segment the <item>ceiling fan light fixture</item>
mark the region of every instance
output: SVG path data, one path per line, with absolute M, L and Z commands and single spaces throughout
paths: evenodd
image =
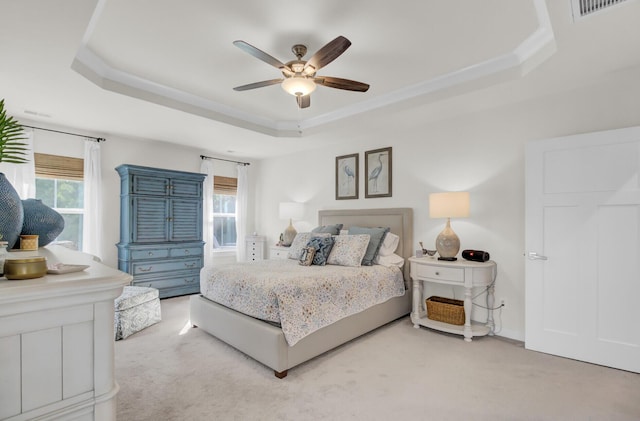
M 281 85 L 284 90 L 288 93 L 295 96 L 304 96 L 309 94 L 316 89 L 316 85 L 313 80 L 300 76 L 294 76 L 284 80 Z

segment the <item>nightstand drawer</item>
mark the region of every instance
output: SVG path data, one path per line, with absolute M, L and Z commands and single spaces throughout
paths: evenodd
M 416 276 L 423 278 L 430 278 L 436 280 L 452 282 L 464 283 L 464 268 L 459 268 L 441 267 L 422 265 L 416 265 Z
M 288 257 L 289 250 L 288 248 L 278 247 L 272 247 L 270 250 L 270 259 L 287 259 Z

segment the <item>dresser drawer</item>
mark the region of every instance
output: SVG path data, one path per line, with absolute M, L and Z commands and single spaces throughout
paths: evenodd
M 159 249 L 155 249 L 133 250 L 131 252 L 131 260 L 154 259 L 165 258 L 169 257 L 169 249 L 165 248 L 161 248 Z
M 181 248 L 181 247 L 172 248 L 169 253 L 170 257 L 181 257 L 196 256 L 200 256 L 203 254 L 203 250 L 202 245 L 198 247 L 185 247 Z
M 137 275 L 151 274 L 159 272 L 172 271 L 191 269 L 200 269 L 202 266 L 202 258 L 191 258 L 187 259 L 168 260 L 153 262 L 134 262 L 132 265 L 132 274 Z
M 436 280 L 460 283 L 464 283 L 464 269 L 462 268 L 441 267 L 422 265 L 418 264 L 415 269 L 416 271 L 416 276 L 420 278 L 428 278 Z
M 139 286 L 150 287 L 162 290 L 162 289 L 175 287 L 199 285 L 199 273 L 187 273 L 185 274 L 179 274 L 179 276 L 162 277 L 158 278 L 142 279 L 134 279 L 131 285 Z

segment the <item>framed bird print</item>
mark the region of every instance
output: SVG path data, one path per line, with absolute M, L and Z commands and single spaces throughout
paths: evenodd
M 336 157 L 336 177 L 335 175 L 336 185 L 335 189 L 336 195 L 336 200 L 353 199 L 358 199 L 359 193 L 359 153 L 347 155 Z
M 385 148 L 367 151 L 365 153 L 365 198 L 392 197 L 392 147 Z

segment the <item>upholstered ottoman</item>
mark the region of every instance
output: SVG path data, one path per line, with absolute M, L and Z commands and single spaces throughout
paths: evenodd
M 159 298 L 159 292 L 156 288 L 132 286 L 125 286 L 121 295 L 115 299 L 115 340 L 123 339 L 143 329 L 161 321 L 161 310 Z

